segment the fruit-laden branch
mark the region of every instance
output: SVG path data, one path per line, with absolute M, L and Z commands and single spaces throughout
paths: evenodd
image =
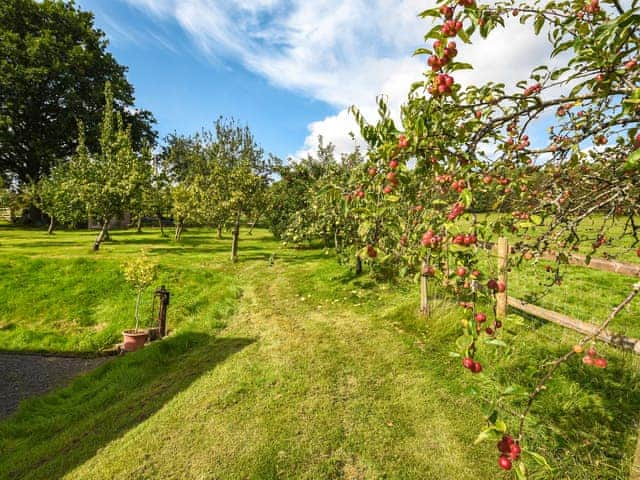
M 467 150 L 470 153 L 475 152 L 479 143 L 491 132 L 502 126 L 507 124 L 512 121 L 530 113 L 535 113 L 536 116 L 548 108 L 569 103 L 577 103 L 590 100 L 601 99 L 602 95 L 597 94 L 586 95 L 570 97 L 564 97 L 543 101 L 538 101 L 524 108 L 519 109 L 509 114 L 488 120 L 486 124 L 474 134 L 468 143 Z M 611 90 L 610 95 L 628 95 L 629 91 L 619 90 Z M 510 99 L 522 99 L 522 97 L 504 96 L 497 103 L 503 100 Z M 462 106 L 459 108 L 474 108 L 471 106 Z M 635 118 L 630 121 L 637 121 Z M 486 105 L 490 105 L 489 101 Z
M 528 401 L 520 417 L 518 436 L 518 440 L 522 442 L 525 421 L 531 410 L 533 404 L 538 395 L 546 388 L 546 384 L 562 364 L 578 353 L 576 347 L 549 364 L 550 368 L 538 383 L 534 389 L 529 395 Z M 606 330 L 609 325 L 617 316 L 640 292 L 640 282 L 633 285 L 632 290 L 624 300 L 617 306 L 612 311 L 606 319 L 600 325 L 595 332 L 585 337 L 577 344 L 581 347 L 597 338 L 600 334 Z

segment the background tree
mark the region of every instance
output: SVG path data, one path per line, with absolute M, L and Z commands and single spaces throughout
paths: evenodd
M 80 123 L 80 130 L 77 153 L 72 159 L 69 167 L 72 177 L 69 182 L 77 193 L 80 204 L 86 209 L 84 213 L 90 218 L 94 218 L 100 225 L 100 230 L 92 248 L 97 251 L 103 241 L 107 238 L 110 222 L 117 216 L 130 211 L 135 199 L 140 198 L 142 190 L 147 187 L 148 177 L 145 169 L 140 165 L 147 157 L 135 155 L 131 138 L 131 129 L 124 125 L 121 115 L 114 109 L 112 92 L 108 82 L 105 88 L 105 106 L 101 128 L 100 149 L 95 154 L 87 148 L 84 138 L 84 126 Z
M 265 158 L 263 150 L 258 146 L 249 128 L 240 126 L 236 121 L 220 118 L 215 121 L 214 130 L 189 137 L 174 135 L 168 137 L 168 143 L 162 153 L 163 163 L 173 183 L 173 208 L 176 224 L 176 239 L 180 238 L 186 221 L 217 227 L 220 236 L 223 226 L 231 225 L 233 234 L 231 256 L 234 261 L 237 257 L 241 221 L 245 218 L 255 219 L 258 213 L 266 204 L 268 186 L 273 167 L 280 162 L 272 157 Z
M 104 103 L 103 93 L 106 82 L 111 82 L 114 99 L 114 106 L 131 130 L 131 140 L 134 148 L 139 149 L 145 141 L 151 143 L 155 142 L 154 117 L 147 111 L 133 109 L 135 91 L 126 78 L 126 68 L 118 64 L 107 50 L 107 41 L 103 32 L 95 28 L 92 13 L 81 11 L 72 2 L 53 0 L 3 0 L 0 12 L 0 175 L 21 185 L 37 181 L 48 173 L 55 162 L 70 157 L 77 147 L 76 124 L 81 120 L 86 128 L 85 142 L 90 151 L 98 150 L 100 134 L 100 118 Z
M 215 162 L 220 166 L 221 175 L 219 176 L 218 191 L 221 201 L 216 203 L 214 208 L 220 212 L 228 213 L 232 223 L 232 235 L 231 260 L 236 262 L 238 255 L 240 228 L 243 215 L 250 215 L 255 212 L 265 198 L 266 192 L 270 183 L 270 175 L 277 160 L 272 157 L 264 158 L 264 152 L 257 144 L 249 128 L 240 126 L 236 121 L 219 118 L 215 125 L 215 141 L 212 145 Z
M 158 165 L 156 165 L 152 174 L 150 187 L 145 190 L 146 197 L 145 202 L 147 210 L 150 214 L 156 217 L 162 236 L 164 236 L 164 220 L 170 213 L 172 209 L 172 197 L 170 179 L 166 172 Z
M 35 199 L 34 203 L 36 207 L 49 216 L 50 221 L 48 230 L 48 234 L 52 234 L 57 224 L 68 226 L 74 226 L 81 222 L 87 222 L 86 209 L 81 198 L 75 188 L 74 175 L 68 162 L 61 162 L 53 167 L 48 175 L 40 179 L 36 186 Z
M 157 212 L 151 202 L 153 194 L 154 182 L 153 155 L 150 145 L 146 144 L 135 158 L 134 170 L 130 173 L 137 185 L 133 190 L 129 211 L 135 217 L 137 233 L 141 233 L 143 218 L 148 215 L 152 215 Z

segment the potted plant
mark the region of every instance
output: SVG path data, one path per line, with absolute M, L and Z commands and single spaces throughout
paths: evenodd
M 148 331 L 139 329 L 140 319 L 140 306 L 142 295 L 156 278 L 157 265 L 150 261 L 144 250 L 140 255 L 123 265 L 124 276 L 127 281 L 134 289 L 137 295 L 135 311 L 135 329 L 123 330 L 123 349 L 129 352 L 136 351 L 144 345 L 148 337 Z

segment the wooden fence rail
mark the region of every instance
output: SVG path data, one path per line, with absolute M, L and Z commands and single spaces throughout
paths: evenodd
M 640 277 L 640 264 L 627 263 L 601 258 L 596 258 L 592 257 L 588 263 L 585 255 L 570 253 L 568 259 L 570 264 L 594 269 L 602 271 L 610 272 L 633 277 Z M 547 260 L 555 261 L 557 257 L 557 253 L 552 251 L 542 253 L 541 258 Z M 492 249 L 496 247 L 496 243 L 487 242 L 482 246 L 487 249 Z M 515 254 L 519 252 L 517 248 L 513 246 L 509 250 L 509 254 Z
M 559 325 L 585 335 L 593 335 L 597 333 L 598 326 L 593 324 L 581 321 L 560 313 L 543 308 L 512 297 L 508 297 L 508 304 L 509 306 L 525 313 Z M 640 355 L 640 340 L 613 333 L 608 331 L 604 331 L 599 334 L 597 338 L 606 343 L 634 353 Z
M 598 258 L 591 258 L 590 262 L 587 264 L 586 256 L 578 254 L 571 254 L 568 256 L 570 264 L 586 267 L 598 270 L 610 272 L 633 277 L 640 277 L 640 265 L 633 264 Z M 541 257 L 548 260 L 556 260 L 557 254 L 553 252 L 547 252 Z

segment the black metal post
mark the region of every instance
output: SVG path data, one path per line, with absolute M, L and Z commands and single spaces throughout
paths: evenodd
M 159 307 L 158 318 L 159 328 L 159 332 L 160 338 L 166 337 L 167 329 L 167 314 L 168 306 L 170 302 L 170 292 L 166 290 L 164 285 L 159 288 L 161 289 L 156 290 L 155 295 L 160 298 Z

